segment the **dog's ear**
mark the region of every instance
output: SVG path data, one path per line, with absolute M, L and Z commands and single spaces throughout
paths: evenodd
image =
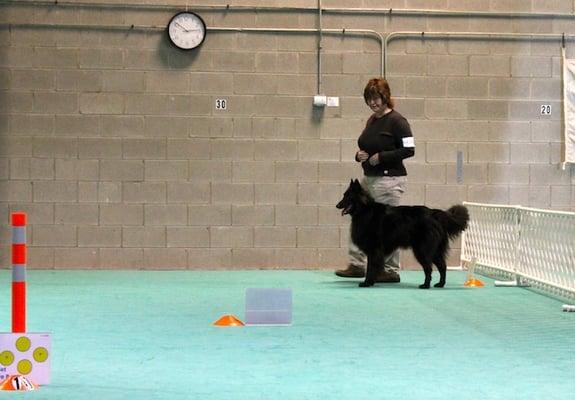
M 362 187 L 360 183 L 356 178 L 355 181 L 354 179 L 350 185 L 351 189 L 352 187 L 353 192 L 360 192 L 362 191 Z

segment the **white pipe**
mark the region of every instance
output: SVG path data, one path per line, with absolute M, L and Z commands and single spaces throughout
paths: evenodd
M 321 9 L 326 13 L 349 14 L 379 14 L 392 16 L 397 15 L 448 16 L 475 17 L 512 18 L 561 18 L 570 19 L 575 18 L 575 14 L 563 13 L 542 13 L 518 12 L 461 11 L 427 9 L 359 8 L 333 7 Z M 0 0 L 0 4 L 35 6 L 46 6 L 50 7 L 57 6 L 71 7 L 100 8 L 145 9 L 173 10 L 190 8 L 189 4 L 171 4 L 163 5 L 141 4 L 99 3 L 54 0 L 50 1 L 42 0 Z M 264 6 L 252 6 L 232 5 L 229 4 L 225 5 L 193 5 L 193 10 L 225 10 L 248 11 L 281 11 L 314 12 L 318 10 L 314 7 Z
M 553 214 L 575 216 L 575 212 L 553 210 L 524 207 L 520 205 L 497 204 L 485 203 L 467 202 L 463 202 L 464 205 L 478 206 L 488 208 L 510 208 L 522 210 L 527 211 L 531 211 L 543 213 L 548 214 Z
M 419 37 L 422 39 L 429 37 L 448 37 L 471 38 L 498 39 L 558 39 L 563 40 L 564 38 L 573 37 L 573 34 L 533 33 L 523 33 L 487 32 L 436 32 L 414 31 L 396 31 L 388 34 L 385 39 L 383 53 L 383 76 L 385 76 L 387 72 L 387 49 L 390 41 L 397 38 L 404 37 Z
M 530 287 L 530 283 L 523 282 L 519 279 L 514 279 L 516 280 L 511 280 L 505 281 L 495 280 L 494 282 L 494 286 L 497 287 Z
M 23 23 L 0 23 L 0 27 L 4 26 L 11 27 L 38 28 L 57 28 L 86 30 L 90 29 L 117 30 L 139 30 L 162 31 L 166 30 L 166 26 L 136 25 L 93 25 L 71 24 L 63 24 L 59 23 L 51 24 Z M 318 33 L 320 29 L 294 28 L 245 28 L 223 27 L 207 27 L 206 30 L 216 32 L 257 32 L 280 33 Z M 345 34 L 357 35 L 374 36 L 380 41 L 380 72 L 383 77 L 384 59 L 384 55 L 383 51 L 384 45 L 384 37 L 377 31 L 365 29 L 322 29 L 322 33 L 346 35 Z
M 228 31 L 249 32 L 296 33 L 316 33 L 320 31 L 317 29 L 295 28 L 238 28 L 216 27 L 208 27 L 207 31 L 219 31 L 223 32 Z M 348 29 L 345 28 L 341 29 L 322 29 L 322 33 L 335 34 L 356 34 L 369 36 L 369 35 L 377 37 L 380 42 L 380 73 L 383 77 L 384 69 L 384 37 L 377 31 L 365 29 Z
M 319 28 L 318 47 L 317 52 L 318 50 L 317 58 L 318 56 L 317 73 L 317 94 L 320 95 L 322 91 L 322 51 L 323 39 L 322 30 L 323 26 L 322 21 L 322 5 L 321 0 L 318 0 L 318 14 L 319 22 L 318 20 Z

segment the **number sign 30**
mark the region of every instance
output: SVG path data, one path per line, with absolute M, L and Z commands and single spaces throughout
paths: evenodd
M 227 108 L 227 100 L 225 99 L 216 99 L 215 102 L 215 106 L 216 110 L 226 110 Z

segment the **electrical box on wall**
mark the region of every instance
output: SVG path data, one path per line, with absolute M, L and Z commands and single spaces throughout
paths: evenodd
M 315 95 L 313 101 L 313 105 L 316 107 L 325 107 L 327 103 L 327 97 L 323 95 Z
M 323 95 L 315 95 L 313 101 L 313 105 L 316 107 L 339 107 L 339 97 L 330 97 Z

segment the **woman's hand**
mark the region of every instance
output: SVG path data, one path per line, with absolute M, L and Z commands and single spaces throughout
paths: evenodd
M 379 154 L 380 153 L 376 153 L 369 157 L 369 163 L 371 166 L 375 166 L 379 164 L 380 163 Z
M 362 150 L 359 150 L 356 154 L 356 158 L 359 162 L 363 162 L 369 159 L 369 154 L 366 152 Z

